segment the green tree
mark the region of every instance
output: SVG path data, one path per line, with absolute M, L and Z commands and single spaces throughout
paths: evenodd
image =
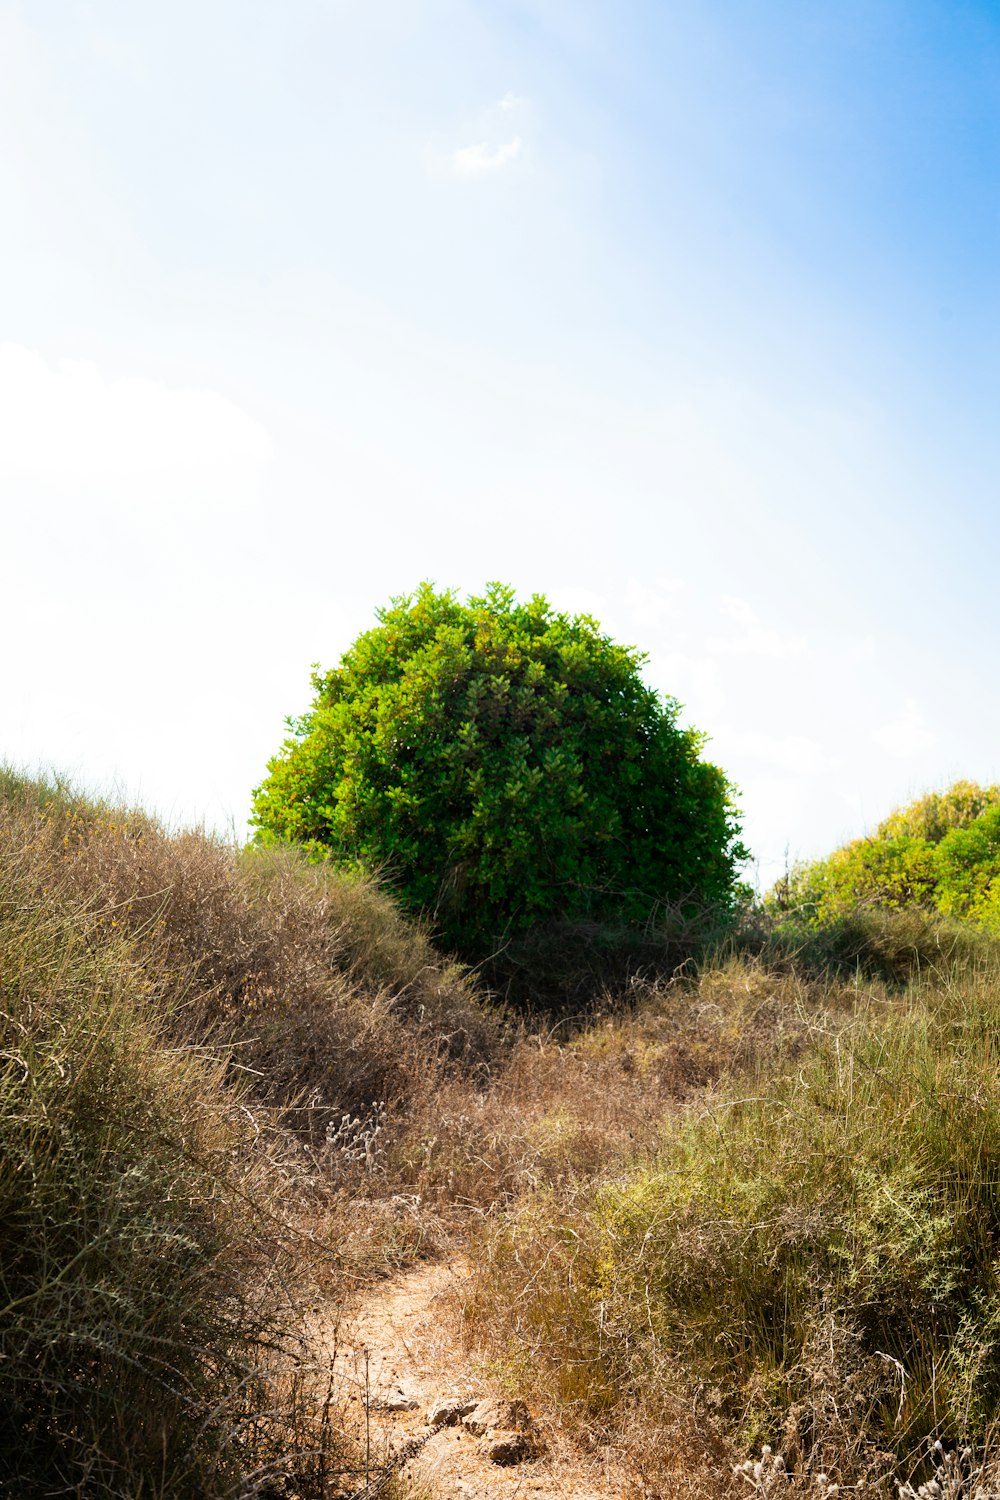
M 983 786 L 961 780 L 944 792 L 928 794 L 908 806 L 894 810 L 869 837 L 852 841 L 823 860 L 799 867 L 792 875 L 787 895 L 782 893 L 782 903 L 798 907 L 821 921 L 839 918 L 861 904 L 896 909 L 921 907 L 1000 928 L 1000 786 Z
M 540 595 L 518 604 L 511 588 L 496 584 L 466 602 L 425 582 L 414 595 L 397 598 L 377 614 L 378 626 L 358 637 L 334 670 L 313 672 L 314 704 L 301 719 L 288 721 L 292 732 L 254 796 L 254 820 L 261 837 L 293 840 L 342 863 L 379 868 L 409 907 L 431 913 L 447 940 L 471 948 L 541 918 L 645 919 L 661 900 L 727 901 L 732 896 L 737 865 L 745 858 L 731 787 L 720 770 L 700 758 L 704 736 L 677 726 L 678 704 L 647 687 L 641 679 L 642 652 L 613 642 L 590 617 L 559 614 Z
M 825 860 L 794 873 L 792 881 L 793 905 L 811 905 L 821 920 L 833 918 L 860 904 L 881 906 L 894 909 L 933 905 L 936 878 L 934 845 L 924 838 L 904 832 L 885 832 L 885 824 L 874 837 L 855 840 L 835 852 Z
M 1000 805 L 988 808 L 966 827 L 954 827 L 941 841 L 936 850 L 938 884 L 937 904 L 944 913 L 967 917 L 992 927 L 1000 927 Z

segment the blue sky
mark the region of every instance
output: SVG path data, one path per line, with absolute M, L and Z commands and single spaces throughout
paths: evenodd
M 649 651 L 649 680 L 679 699 L 741 791 L 749 838 L 767 882 L 790 854 L 810 856 L 871 825 L 895 803 L 961 775 L 1000 778 L 995 689 L 1000 248 L 1000 5 L 742 0 L 671 3 L 433 0 L 177 0 L 168 7 L 103 0 L 28 0 L 0 6 L 0 489 L 4 512 L 0 753 L 140 797 L 170 818 L 243 828 L 250 792 L 282 738 L 282 718 L 306 706 L 310 662 L 332 663 L 383 602 L 426 577 L 473 592 L 494 577 L 597 615 L 610 631 Z

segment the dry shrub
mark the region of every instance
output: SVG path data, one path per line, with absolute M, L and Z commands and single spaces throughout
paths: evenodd
M 278 1209 L 292 1182 L 258 1147 L 251 1125 L 212 1060 L 174 1045 L 161 1021 L 169 1001 L 126 936 L 96 938 L 91 914 L 42 892 L 37 847 L 17 837 L 17 821 L 7 818 L 0 834 L 0 1483 L 3 1494 L 213 1497 L 249 1492 L 247 1474 L 259 1466 L 253 1435 L 274 1426 L 268 1371 L 280 1351 L 294 1342 L 294 1311 L 287 1298 L 288 1247 L 277 1227 Z
M 634 980 L 625 998 L 605 997 L 605 1014 L 562 1043 L 553 1035 L 524 1037 L 467 1131 L 479 1136 L 478 1172 L 461 1185 L 485 1209 L 492 1209 L 474 1244 L 474 1280 L 463 1312 L 468 1338 L 495 1375 L 555 1412 L 588 1447 L 610 1448 L 626 1458 L 641 1492 L 702 1497 L 728 1490 L 733 1454 L 709 1391 L 692 1399 L 691 1382 L 669 1348 L 659 1344 L 653 1366 L 640 1332 L 626 1369 L 609 1366 L 606 1355 L 615 1336 L 608 1307 L 587 1283 L 604 1247 L 589 1214 L 595 1187 L 616 1177 L 658 1149 L 668 1122 L 727 1077 L 778 1067 L 801 1052 L 819 1016 L 849 1014 L 856 995 L 851 985 L 825 984 L 787 967 L 774 971 L 757 960 L 732 957 L 698 974 L 666 981 Z M 468 1141 L 452 1154 L 452 1183 L 472 1154 Z M 496 1206 L 506 1202 L 509 1214 L 497 1216 Z
M 523 1030 L 488 1087 L 477 1091 L 453 1076 L 414 1101 L 405 1134 L 393 1143 L 389 1170 L 395 1181 L 419 1193 L 425 1201 L 486 1212 L 539 1188 L 573 1188 L 603 1176 L 659 1144 L 664 1118 L 730 1072 L 771 1065 L 796 1054 L 822 1010 L 849 1012 L 856 994 L 852 987 L 805 978 L 790 969 L 772 972 L 759 962 L 733 959 L 696 977 L 653 982 L 635 980 L 625 997 L 604 996 L 604 1014 L 565 1038 L 562 1026 L 538 1035 Z
M 1000 964 L 1000 939 L 969 924 L 916 906 L 896 909 L 860 904 L 821 922 L 799 910 L 774 916 L 757 924 L 756 949 L 771 968 L 786 964 L 817 976 L 847 976 L 903 987 L 925 975 L 973 974 L 985 963 Z M 736 941 L 742 944 L 745 935 L 736 934 Z
M 703 975 L 686 993 L 698 1029 L 712 1016 L 718 1082 L 659 1116 L 657 1149 L 592 1161 L 586 1173 L 546 1179 L 483 1235 L 466 1322 L 511 1376 L 559 1399 L 570 1416 L 634 1447 L 649 1484 L 672 1493 L 674 1478 L 660 1464 L 650 1437 L 671 1410 L 744 1453 L 765 1438 L 784 1451 L 789 1475 L 884 1490 L 898 1464 L 907 1474 L 930 1440 L 988 1442 L 1000 1387 L 1000 1319 L 993 1251 L 1000 1233 L 995 1190 L 1000 1111 L 996 1064 L 998 984 L 994 951 L 986 945 L 979 962 L 925 974 L 907 990 L 800 979 L 787 964 L 777 973 L 737 963 Z M 653 1009 L 604 1033 L 612 1051 L 666 1025 Z M 593 1050 L 600 1031 L 579 1044 Z
M 317 1297 L 343 1296 L 346 1275 L 414 1256 L 429 1240 L 414 1194 L 396 1193 L 384 1174 L 384 1142 L 443 1081 L 472 1077 L 498 1048 L 498 1025 L 477 1003 L 466 980 L 370 886 L 347 883 L 282 851 L 243 855 L 197 833 L 169 836 L 149 820 L 7 775 L 0 782 L 0 1489 L 6 1492 L 211 1497 L 293 1489 L 304 1496 L 335 1493 L 339 1436 L 316 1397 L 303 1318 Z
M 587 1451 L 610 1453 L 632 1481 L 630 1495 L 715 1500 L 728 1491 L 735 1450 L 718 1418 L 712 1393 L 693 1390 L 684 1366 L 665 1345 L 657 1344 L 654 1359 L 640 1328 L 620 1359 L 608 1360 L 616 1344 L 623 1353 L 609 1308 L 594 1287 L 593 1270 L 604 1249 L 588 1215 L 588 1191 L 581 1185 L 574 1189 L 545 1189 L 522 1201 L 508 1223 L 485 1227 L 474 1253 L 474 1274 L 464 1302 L 464 1329 L 470 1352 L 503 1386 L 529 1397 Z
M 134 934 L 153 972 L 170 974 L 181 1003 L 170 1012 L 182 1038 L 228 1052 L 259 1100 L 281 1108 L 283 1119 L 318 1148 L 346 1115 L 364 1118 L 380 1104 L 397 1115 L 415 1094 L 425 1094 L 454 1065 L 465 1071 L 486 1067 L 499 1053 L 499 1028 L 459 968 L 436 954 L 425 932 L 402 916 L 373 883 L 344 876 L 329 866 L 310 865 L 293 849 L 235 851 L 199 831 L 170 835 L 144 816 L 89 803 L 53 789 L 47 798 L 32 784 L 0 806 L 0 824 L 14 818 L 36 851 L 44 885 L 87 909 L 97 935 Z

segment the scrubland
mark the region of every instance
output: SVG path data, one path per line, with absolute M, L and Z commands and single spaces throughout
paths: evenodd
M 922 912 L 849 911 L 823 926 L 752 909 L 726 923 L 667 914 L 640 936 L 570 930 L 545 934 L 536 1005 L 524 949 L 510 994 L 447 959 L 379 888 L 279 848 L 235 850 L 199 832 L 168 834 L 151 819 L 7 773 L 0 791 L 0 1492 L 20 1495 L 332 1497 L 352 1492 L 354 1463 L 333 1411 L 313 1399 L 308 1314 L 412 1263 L 461 1246 L 474 1268 L 462 1317 L 470 1359 L 575 1435 L 583 1451 L 622 1453 L 640 1495 L 894 1493 L 929 1483 L 989 1495 L 1000 1375 L 1000 948 L 986 933 Z

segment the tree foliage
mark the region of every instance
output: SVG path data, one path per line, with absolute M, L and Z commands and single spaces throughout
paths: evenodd
M 795 870 L 788 885 L 791 904 L 805 908 L 820 920 L 834 919 L 860 904 L 893 908 L 919 907 L 965 918 L 1000 931 L 1000 786 L 984 787 L 962 780 L 943 793 L 933 793 L 889 815 L 869 837 L 851 841 L 826 859 Z
M 512 589 L 496 584 L 466 602 L 425 582 L 414 595 L 395 598 L 331 671 L 314 670 L 314 704 L 302 718 L 288 721 L 292 732 L 254 797 L 254 819 L 262 837 L 297 841 L 342 863 L 379 868 L 410 908 L 431 912 L 446 939 L 472 945 L 542 918 L 646 919 L 659 901 L 729 899 L 737 865 L 744 857 L 731 788 L 720 770 L 700 757 L 704 736 L 676 724 L 680 705 L 643 684 L 641 652 L 611 641 L 592 618 L 555 612 L 541 595 L 519 604 Z

